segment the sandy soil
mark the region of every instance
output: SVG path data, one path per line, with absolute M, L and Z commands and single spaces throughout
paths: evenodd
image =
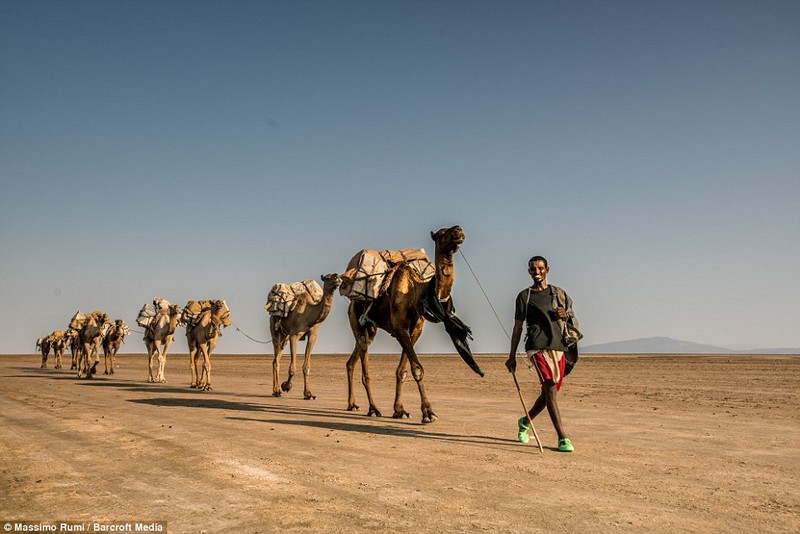
M 302 400 L 302 377 L 284 398 L 272 398 L 270 360 L 263 356 L 214 356 L 213 392 L 190 390 L 187 356 L 171 354 L 167 366 L 168 384 L 146 384 L 146 361 L 143 355 L 122 355 L 116 375 L 78 381 L 70 371 L 39 370 L 40 356 L 0 356 L 0 521 L 166 521 L 170 532 L 358 532 L 391 529 L 401 532 L 715 532 L 800 532 L 800 356 L 584 356 L 560 394 L 562 414 L 577 451 L 571 454 L 557 453 L 555 432 L 545 415 L 535 421 L 545 450 L 516 442 L 516 420 L 521 414 L 519 398 L 501 356 L 478 356 L 487 376 L 481 380 L 456 357 L 424 355 L 427 388 L 439 420 L 422 426 L 414 381 L 406 384 L 406 406 L 413 419 L 366 418 L 366 398 L 359 383 L 357 398 L 363 412 L 347 412 L 344 355 L 314 356 L 312 386 L 316 401 Z M 383 414 L 391 414 L 396 355 L 372 357 L 373 389 Z M 529 405 L 534 399 L 535 375 L 521 365 L 518 373 Z

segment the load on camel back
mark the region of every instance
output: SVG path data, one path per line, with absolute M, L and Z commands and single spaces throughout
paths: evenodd
M 281 318 L 285 318 L 296 306 L 301 295 L 308 295 L 310 304 L 315 305 L 321 301 L 323 296 L 323 290 L 315 280 L 309 279 L 289 284 L 281 283 L 275 284 L 269 291 L 264 309 L 269 315 Z
M 378 250 L 362 249 L 350 261 L 345 272 L 341 275 L 342 283 L 340 287 L 340 294 L 352 301 L 372 301 L 385 294 L 398 267 L 403 264 L 408 265 L 422 282 L 427 282 L 435 276 L 435 268 L 424 249 Z
M 167 313 L 172 304 L 166 299 L 159 297 L 155 297 L 151 303 L 153 304 L 145 303 L 141 309 L 137 317 L 136 322 L 140 327 L 146 328 L 153 323 L 158 313 L 163 312 Z
M 214 303 L 220 303 L 224 311 L 217 314 L 223 328 L 231 325 L 230 312 L 224 300 L 216 299 L 210 300 L 201 300 L 197 301 L 191 300 L 185 305 L 180 319 L 180 323 L 186 325 L 190 328 L 196 325 L 198 321 L 205 312 L 211 312 Z M 221 328 L 220 333 L 221 336 Z
M 89 319 L 93 318 L 101 330 L 101 334 L 105 334 L 109 328 L 114 325 L 110 321 L 107 314 L 101 311 L 95 311 L 87 314 L 77 311 L 70 321 L 68 328 L 73 330 L 80 331 Z

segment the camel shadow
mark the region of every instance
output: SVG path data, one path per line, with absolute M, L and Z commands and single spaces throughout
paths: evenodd
M 429 430 L 431 425 L 419 423 L 410 424 L 389 421 L 384 425 L 366 424 L 355 422 L 352 417 L 364 417 L 359 415 L 353 415 L 346 422 L 338 421 L 309 420 L 258 419 L 247 417 L 228 417 L 232 420 L 277 425 L 292 425 L 334 431 L 405 438 L 430 440 L 475 447 L 508 449 L 519 448 L 519 443 L 515 440 L 493 436 L 452 434 Z
M 225 410 L 246 411 L 263 411 L 262 407 L 256 404 L 224 400 L 199 396 L 193 399 L 168 397 L 139 399 L 132 399 L 128 401 L 132 403 L 152 405 L 160 407 L 172 407 L 201 408 Z M 199 390 L 198 393 L 204 393 Z

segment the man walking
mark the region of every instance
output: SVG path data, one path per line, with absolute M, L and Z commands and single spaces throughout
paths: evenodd
M 561 325 L 568 320 L 576 324 L 571 299 L 562 289 L 547 283 L 548 263 L 544 257 L 534 256 L 528 261 L 529 273 L 533 280 L 533 285 L 517 294 L 515 308 L 515 322 L 512 335 L 510 351 L 506 366 L 513 374 L 516 370 L 516 354 L 523 330 L 523 324 L 527 324 L 525 348 L 527 355 L 537 372 L 541 383 L 541 393 L 528 413 L 531 421 L 546 407 L 558 437 L 558 450 L 562 452 L 572 452 L 574 447 L 564 431 L 557 402 L 557 393 L 561 387 L 565 371 L 565 360 L 564 353 L 567 349 L 563 341 Z M 526 444 L 529 439 L 528 432 L 529 428 L 527 418 L 523 417 L 518 420 L 518 440 Z

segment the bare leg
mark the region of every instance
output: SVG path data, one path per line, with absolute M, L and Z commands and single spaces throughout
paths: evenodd
M 549 381 L 542 384 L 542 392 L 528 413 L 532 421 L 546 407 L 557 434 L 559 440 L 566 437 L 563 427 L 557 402 L 557 389 L 553 382 Z

